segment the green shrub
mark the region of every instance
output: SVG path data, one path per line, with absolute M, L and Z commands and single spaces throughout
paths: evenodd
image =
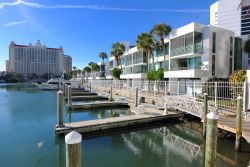
M 119 80 L 120 79 L 121 71 L 122 73 L 121 69 L 115 68 L 112 70 L 112 75 L 114 78 Z

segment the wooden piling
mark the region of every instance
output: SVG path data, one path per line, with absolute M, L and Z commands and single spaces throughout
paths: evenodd
M 204 100 L 203 104 L 204 103 L 203 118 L 203 147 L 204 145 L 203 150 L 203 166 L 205 166 L 205 162 L 206 146 L 206 133 L 207 119 L 208 103 L 208 94 L 206 93 L 204 93 Z
M 204 93 L 204 102 L 202 103 L 204 103 L 203 118 L 203 138 L 206 138 L 206 131 L 207 119 L 206 115 L 207 117 L 208 107 L 208 94 L 206 93 Z
M 207 113 L 207 121 L 206 138 L 206 144 L 205 161 L 205 167 L 215 167 L 216 165 L 216 161 L 217 143 L 217 133 L 218 119 L 218 115 L 216 113 L 212 112 L 211 111 L 208 115 Z
M 63 93 L 60 89 L 57 93 L 57 127 L 62 127 L 63 125 Z
M 113 101 L 113 90 L 111 85 L 110 90 L 110 97 L 109 101 Z
M 90 82 L 89 89 L 90 87 L 90 93 L 91 91 L 91 84 Z
M 65 136 L 66 150 L 66 167 L 81 167 L 81 147 L 82 135 L 75 131 L 73 131 L 71 132 Z
M 68 97 L 68 85 L 65 85 L 65 97 Z
M 236 136 L 235 147 L 235 151 L 240 151 L 241 149 L 241 145 L 240 141 L 242 134 L 242 97 L 240 96 L 238 97 L 237 98 L 237 105 L 236 120 Z
M 68 106 L 71 106 L 72 105 L 71 92 L 71 86 L 68 86 L 68 93 L 67 91 L 68 97 Z
M 135 107 L 139 106 L 138 105 L 138 88 L 135 88 Z

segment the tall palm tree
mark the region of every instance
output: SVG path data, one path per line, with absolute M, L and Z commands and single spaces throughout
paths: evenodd
M 117 63 L 117 67 L 118 66 L 121 64 L 120 59 L 120 57 L 124 54 L 125 50 L 125 45 L 119 42 L 115 42 L 117 43 L 113 43 L 112 46 L 111 56 L 114 56 Z
M 164 55 L 164 68 L 166 64 L 166 48 L 164 42 L 165 35 L 166 37 L 171 31 L 172 30 L 170 26 L 163 23 L 159 23 L 155 25 L 151 31 L 151 32 L 154 36 L 158 38 L 158 40 L 161 44 L 163 49 Z
M 95 62 L 91 62 L 88 64 L 91 70 L 91 72 L 95 72 L 98 71 L 99 67 L 98 64 L 94 63 Z
M 146 52 L 146 74 L 148 71 L 148 56 L 151 52 L 152 54 L 152 49 L 154 44 L 154 40 L 152 35 L 145 32 L 144 32 L 139 35 L 138 36 L 136 41 L 136 45 L 139 50 L 142 50 Z
M 102 63 L 104 66 L 104 59 L 107 59 L 107 54 L 104 52 L 100 52 L 99 57 L 100 58 L 102 59 Z

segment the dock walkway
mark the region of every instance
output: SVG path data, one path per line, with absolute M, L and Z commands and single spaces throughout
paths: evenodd
M 135 104 L 131 100 L 127 100 L 130 107 L 130 111 L 134 114 L 132 115 L 131 115 L 119 117 L 108 118 L 95 120 L 84 121 L 68 123 L 64 123 L 64 127 L 55 129 L 55 133 L 58 135 L 62 134 L 66 134 L 72 131 L 73 130 L 77 131 L 81 133 L 97 133 L 108 130 L 115 129 L 120 129 L 133 127 L 142 125 L 151 124 L 155 122 L 162 122 L 171 119 L 177 119 L 183 116 L 185 114 L 182 112 L 170 111 L 165 115 L 162 110 L 158 110 L 156 106 L 154 105 L 148 104 L 144 104 L 146 105 L 144 114 L 140 112 L 138 107 L 134 107 Z M 119 103 L 115 102 L 106 102 L 106 104 L 110 103 L 119 105 Z M 99 103 L 103 103 L 105 102 L 101 102 Z

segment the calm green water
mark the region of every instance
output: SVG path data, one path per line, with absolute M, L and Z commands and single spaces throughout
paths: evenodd
M 38 90 L 30 85 L 21 84 L 19 91 L 17 85 L 0 85 L 0 125 L 1 129 L 0 144 L 0 167 L 65 167 L 65 151 L 64 138 L 57 138 L 54 134 L 54 126 L 56 123 L 56 92 L 44 91 Z M 190 130 L 190 124 L 180 124 L 176 125 L 167 125 L 143 130 L 88 139 L 84 139 L 82 145 L 82 158 L 83 166 L 92 167 L 138 167 L 161 167 L 166 166 L 171 167 L 179 166 L 192 167 L 201 166 L 202 162 L 202 142 L 200 133 L 196 131 Z M 250 156 L 249 152 L 244 152 L 236 155 L 234 151 L 234 139 L 222 138 L 218 142 L 218 155 L 217 166 L 221 167 L 234 166 L 238 163 L 238 166 L 247 166 Z M 64 122 L 86 120 L 126 115 L 128 114 L 127 109 L 104 110 L 84 112 L 80 112 L 68 114 L 65 109 Z M 243 143 L 244 150 L 250 151 L 249 144 Z M 38 147 L 39 142 L 43 143 L 42 147 Z M 235 157 L 238 157 L 236 161 Z

